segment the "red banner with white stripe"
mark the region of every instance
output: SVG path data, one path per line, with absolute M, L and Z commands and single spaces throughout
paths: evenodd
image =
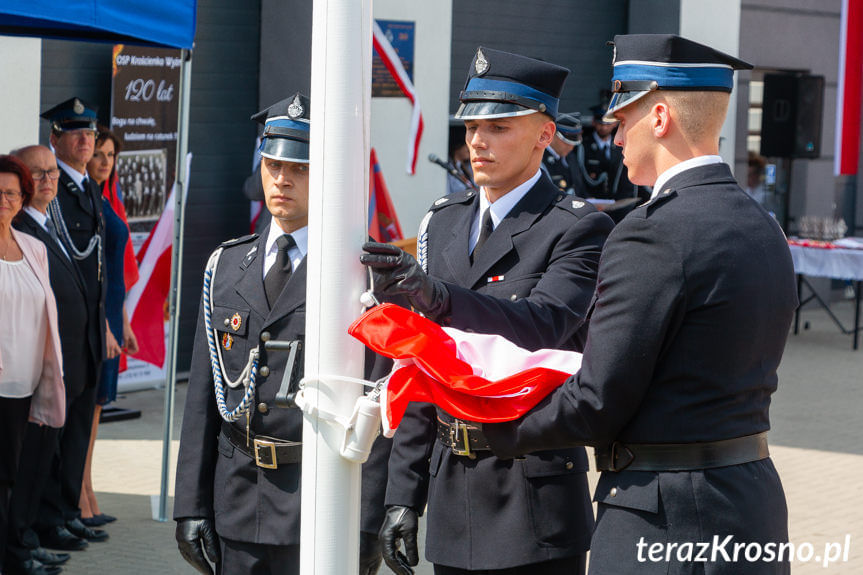
M 863 94 L 863 0 L 843 0 L 841 15 L 839 80 L 837 109 L 836 148 L 834 171 L 836 175 L 856 175 L 859 168 L 861 109 L 861 94 Z

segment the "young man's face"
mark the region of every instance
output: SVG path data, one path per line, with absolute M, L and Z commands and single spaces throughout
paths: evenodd
M 466 142 L 470 152 L 470 158 L 476 184 L 486 189 L 492 200 L 506 193 L 533 176 L 538 168 L 537 157 L 541 158 L 542 152 L 550 143 L 554 133 L 554 122 L 543 114 L 535 113 L 523 116 L 494 119 L 466 120 Z
M 55 151 L 57 158 L 61 160 L 73 168 L 83 173 L 86 171 L 86 165 L 92 158 L 94 152 L 95 140 L 95 131 L 88 129 L 81 129 L 64 132 L 58 136 L 52 133 L 50 139 Z
M 622 148 L 624 165 L 627 167 L 629 180 L 637 185 L 652 186 L 658 176 L 654 162 L 653 150 L 654 142 L 651 126 L 652 108 L 638 103 L 633 103 L 615 112 L 614 116 L 619 122 L 613 143 Z
M 286 234 L 295 231 L 308 225 L 309 183 L 309 165 L 305 163 L 299 163 L 276 160 L 268 158 L 262 158 L 261 176 L 267 208 Z

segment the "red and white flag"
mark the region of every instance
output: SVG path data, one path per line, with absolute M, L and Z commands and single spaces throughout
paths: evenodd
M 390 242 L 403 239 L 403 235 L 395 209 L 387 188 L 374 148 L 371 148 L 370 153 L 369 227 L 368 235 L 378 242 Z
M 164 328 L 165 316 L 164 307 L 170 289 L 174 214 L 174 199 L 175 189 L 172 189 L 161 216 L 137 255 L 140 278 L 127 294 L 126 307 L 132 329 L 136 335 L 140 351 L 133 357 L 161 368 L 165 361 L 165 343 Z
M 423 130 L 423 120 L 418 99 L 413 85 L 398 55 L 376 21 L 373 24 L 373 47 L 405 96 L 409 99 L 413 106 L 412 111 L 410 136 L 408 145 L 407 172 L 412 175 L 415 173 L 419 145 Z
M 837 92 L 836 139 L 836 149 L 834 170 L 836 175 L 854 175 L 858 173 L 858 166 L 860 145 L 861 97 L 863 90 L 863 0 L 843 0 L 841 13 L 839 83 Z
M 454 417 L 470 421 L 490 423 L 515 420 L 525 414 L 581 367 L 582 353 L 545 349 L 533 352 L 527 351 L 498 335 L 470 333 L 452 328 L 444 328 L 417 314 L 394 304 L 386 303 L 368 310 L 349 329 L 349 333 L 379 354 L 396 359 L 393 371 L 380 398 L 384 435 L 391 437 L 400 423 L 409 402 L 432 402 Z

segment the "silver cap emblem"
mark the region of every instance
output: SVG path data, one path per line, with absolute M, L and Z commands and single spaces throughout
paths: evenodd
M 477 74 L 481 76 L 487 72 L 489 68 L 489 63 L 480 49 L 478 49 L 476 57 L 475 66 L 475 70 Z
M 73 105 L 73 109 L 74 113 L 79 115 L 84 113 L 85 109 L 85 107 L 81 101 L 76 98 L 74 101 Z
M 300 99 L 299 95 L 295 95 L 293 102 L 289 105 L 288 110 L 288 114 L 290 118 L 295 119 L 302 117 L 305 112 Z

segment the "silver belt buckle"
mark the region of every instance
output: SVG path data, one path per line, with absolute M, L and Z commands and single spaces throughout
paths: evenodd
M 469 434 L 467 424 L 456 419 L 449 425 L 449 433 L 450 445 L 452 452 L 456 455 L 469 457 L 471 459 L 475 459 L 476 455 L 471 451 L 469 443 Z

